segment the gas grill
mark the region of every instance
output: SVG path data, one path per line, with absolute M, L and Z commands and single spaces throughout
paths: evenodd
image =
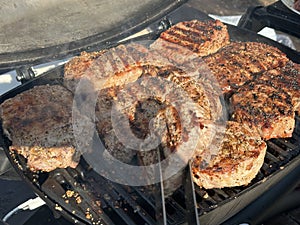
M 154 192 L 145 187 L 138 187 L 128 186 L 112 182 L 95 172 L 82 156 L 79 165 L 75 168 L 57 169 L 48 173 L 42 172 L 31 172 L 26 166 L 26 160 L 21 156 L 8 150 L 10 143 L 0 129 L 0 145 L 4 150 L 16 171 L 46 203 L 61 223 L 117 225 L 121 224 L 136 225 L 145 224 L 149 225 L 160 224 L 176 225 L 185 224 L 237 224 L 245 222 L 256 224 L 262 221 L 261 206 L 269 207 L 272 202 L 292 190 L 299 181 L 300 163 L 300 116 L 296 115 L 296 127 L 291 138 L 283 139 L 272 139 L 267 142 L 268 148 L 264 163 L 258 175 L 249 185 L 240 187 L 205 190 L 192 183 L 189 165 L 185 170 L 181 187 L 170 196 L 164 199 L 163 185 L 159 184 L 152 185 Z M 155 40 L 163 30 L 180 21 L 195 19 L 201 20 L 208 19 L 207 15 L 183 1 L 168 1 L 161 12 L 155 6 L 145 20 L 129 27 L 122 27 L 121 33 L 115 28 L 109 33 L 94 34 L 89 37 L 66 44 L 59 43 L 55 46 L 48 46 L 27 51 L 19 51 L 17 58 L 9 53 L 1 53 L 0 71 L 4 72 L 12 69 L 17 70 L 19 79 L 22 81 L 22 85 L 0 96 L 0 103 L 16 95 L 37 85 L 48 84 L 61 84 L 63 77 L 63 64 L 35 78 L 30 67 L 53 60 L 67 58 L 84 50 L 90 51 L 104 49 L 115 45 L 124 42 L 124 38 L 145 28 L 147 33 L 130 39 L 131 41 L 150 40 Z M 270 8 L 285 7 L 278 1 L 275 6 L 251 8 L 242 18 L 238 27 L 228 25 L 229 33 L 232 40 L 241 41 L 256 41 L 266 43 L 277 47 L 287 54 L 289 58 L 295 62 L 300 63 L 300 53 L 248 30 L 249 29 L 256 31 L 264 25 L 265 17 L 260 15 L 264 13 L 271 19 Z M 287 18 L 298 18 L 294 15 Z

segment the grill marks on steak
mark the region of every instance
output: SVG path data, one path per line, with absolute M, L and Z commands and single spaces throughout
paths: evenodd
M 75 150 L 75 146 L 73 134 L 72 119 L 72 109 L 73 97 L 71 93 L 63 87 L 58 85 L 43 85 L 37 86 L 18 95 L 13 98 L 7 100 L 1 104 L 1 116 L 3 129 L 12 142 L 9 150 L 15 151 L 27 158 L 30 169 L 35 170 L 50 171 L 56 168 L 64 168 L 69 166 L 75 168 L 79 160 L 74 158 Z
M 213 85 L 210 84 L 211 80 L 206 79 L 207 73 L 206 69 L 198 69 L 199 74 L 195 76 L 187 74 L 186 71 L 180 69 L 167 67 L 161 68 L 158 72 L 158 76 L 163 78 L 177 85 L 178 87 L 183 89 L 188 95 L 190 99 L 198 105 L 202 115 L 201 120 L 207 120 L 216 121 L 222 117 L 222 106 L 221 102 L 219 98 L 220 93 L 217 88 Z M 199 63 L 202 64 L 202 62 Z
M 189 141 L 191 130 L 196 126 L 200 128 L 200 133 L 196 133 L 198 140 L 192 143 L 196 153 L 193 159 L 193 169 L 194 181 L 200 186 L 206 188 L 221 188 L 248 184 L 255 176 L 262 164 L 267 145 L 261 140 L 277 137 L 289 137 L 293 131 L 294 123 L 294 110 L 299 110 L 299 69 L 296 65 L 289 63 L 285 55 L 276 48 L 260 43 L 250 42 L 230 44 L 226 26 L 219 21 L 210 21 L 202 22 L 194 20 L 177 24 L 161 34 L 160 38 L 153 43 L 150 50 L 141 45 L 135 44 L 121 45 L 104 51 L 89 53 L 85 52 L 69 61 L 65 66 L 65 85 L 76 94 L 76 88 L 81 79 L 87 80 L 88 84 L 82 94 L 82 101 L 88 101 L 88 92 L 98 92 L 95 113 L 96 128 L 108 151 L 112 156 L 126 163 L 130 163 L 136 154 L 141 165 L 150 165 L 158 162 L 158 151 L 161 159 L 165 159 Z M 55 108 L 59 101 L 58 110 L 52 122 L 40 117 L 29 117 L 25 122 L 16 117 L 17 125 L 22 123 L 22 126 L 7 125 L 7 133 L 14 138 L 11 148 L 26 157 L 32 170 L 50 171 L 58 167 L 75 166 L 79 162 L 74 157 L 75 151 L 71 121 L 66 119 L 70 114 L 68 107 L 70 100 L 67 94 L 62 91 L 58 94 L 48 94 L 39 105 Z M 222 106 L 219 98 L 218 81 L 223 93 L 238 91 L 231 98 L 233 113 L 232 119 L 239 122 L 228 121 L 226 132 L 214 125 L 222 116 Z M 32 109 L 28 106 L 38 98 L 35 96 L 27 106 L 28 115 L 35 115 L 41 111 L 52 118 L 54 114 L 45 107 L 35 105 Z M 177 171 L 176 175 L 163 183 L 170 192 L 181 184 L 181 171 Z M 19 142 L 26 134 L 30 124 L 35 121 L 42 121 L 37 125 L 37 129 L 31 129 L 28 145 L 35 143 L 33 147 L 21 146 Z M 83 111 L 92 120 L 93 112 Z M 38 130 L 48 131 L 41 135 Z M 29 92 L 37 95 L 32 88 Z M 201 56 L 206 56 L 203 63 Z M 9 118 L 9 112 L 4 117 Z M 47 146 L 40 144 L 45 142 Z
M 295 114 L 293 108 L 291 96 L 282 90 L 272 86 L 266 81 L 261 80 L 252 81 L 241 87 L 231 98 L 231 102 L 233 109 L 232 119 L 248 125 L 253 129 L 257 130 L 263 139 L 267 140 L 273 138 L 282 138 L 291 137 L 294 129 L 295 122 L 294 118 Z
M 287 93 L 291 96 L 292 100 L 293 110 L 299 112 L 300 110 L 300 65 L 294 63 L 290 61 L 285 67 L 275 69 L 267 71 L 261 74 L 258 74 L 255 78 L 255 80 L 261 80 L 265 81 L 269 85 L 279 90 L 283 91 Z
M 164 125 L 165 129 L 158 127 L 153 127 L 154 133 L 149 136 L 144 133 L 139 135 L 145 137 L 144 145 L 137 145 L 133 147 L 138 150 L 145 147 L 147 143 L 152 144 L 155 137 L 151 136 L 152 135 L 167 141 L 169 143 L 164 145 L 175 149 L 169 145 L 176 142 L 179 145 L 181 141 L 185 141 L 181 130 L 182 122 L 185 126 L 184 128 L 186 133 L 195 126 L 199 126 L 199 122 L 203 122 L 203 132 L 207 135 L 208 130 L 205 126 L 208 120 L 212 122 L 212 109 L 210 104 L 197 104 L 200 102 L 209 102 L 205 92 L 200 84 L 192 78 L 188 78 L 186 74 L 183 80 L 182 74 L 174 69 L 169 71 L 169 75 L 164 74 L 164 77 L 152 75 L 156 72 L 157 67 L 153 67 L 155 72 L 149 72 L 151 68 L 147 67 L 146 73 L 139 79 L 135 82 L 124 86 L 113 97 L 118 106 L 117 111 L 123 113 L 124 116 L 114 114 L 115 123 L 124 130 L 129 129 L 136 129 L 143 132 L 149 131 L 149 125 L 154 118 L 154 124 L 163 124 L 155 122 L 155 118 L 162 122 L 163 120 L 158 118 L 169 115 L 165 121 L 174 121 L 166 124 L 170 125 Z M 134 138 L 130 132 L 120 132 L 118 136 L 124 141 L 130 140 L 134 143 Z M 182 79 L 186 84 L 194 84 L 193 90 L 188 85 L 180 85 L 176 84 Z M 190 96 L 190 91 L 194 92 L 194 97 Z M 221 105 L 218 98 L 215 102 Z M 180 139 L 173 140 L 176 135 Z M 180 114 L 180 118 L 174 111 Z M 141 144 L 140 140 L 135 142 Z M 174 81 L 177 76 L 177 83 Z M 128 119 L 131 123 L 126 123 Z M 174 129 L 174 134 L 170 131 Z M 171 129 L 174 126 L 178 128 Z M 157 114 L 160 114 L 157 119 Z
M 151 52 L 145 47 L 138 44 L 131 43 L 127 45 L 120 45 L 105 51 L 103 51 L 96 53 L 85 53 L 69 61 L 65 67 L 65 74 L 64 76 L 66 85 L 70 90 L 75 91 L 77 85 L 81 79 L 87 79 L 92 84 L 95 91 L 114 86 L 120 86 L 128 83 L 133 82 L 141 76 L 143 72 L 143 66 L 150 65 L 170 65 L 169 61 Z M 96 55 L 96 57 L 92 56 Z
M 114 123 L 121 129 L 125 130 L 128 129 L 135 130 L 133 135 L 137 136 L 137 130 L 142 132 L 139 137 L 134 138 L 146 137 L 146 141 L 150 142 L 152 137 L 147 134 L 149 130 L 149 123 L 156 115 L 160 111 L 160 117 L 166 116 L 167 111 L 172 116 L 171 110 L 164 111 L 161 107 L 161 105 L 167 106 L 173 102 L 177 102 L 177 108 L 183 112 L 185 116 L 192 116 L 202 120 L 202 125 L 204 130 L 209 130 L 204 126 L 207 121 L 215 120 L 221 116 L 222 108 L 219 98 L 219 94 L 215 94 L 213 87 L 208 84 L 206 90 L 200 82 L 195 82 L 199 75 L 199 71 L 192 66 L 187 69 L 180 69 L 174 66 L 167 60 L 162 57 L 159 52 L 147 50 L 145 47 L 134 44 L 121 45 L 98 54 L 94 62 L 90 63 L 90 67 L 85 69 L 85 73 L 72 71 L 72 63 L 81 63 L 78 60 L 70 61 L 66 68 L 65 80 L 75 82 L 82 78 L 88 78 L 90 85 L 86 90 L 100 91 L 96 106 L 96 126 L 100 136 L 103 140 L 108 151 L 115 157 L 125 162 L 129 163 L 141 146 L 132 146 L 124 144 L 125 141 L 132 140 L 133 136 L 126 136 L 130 134 L 125 132 L 118 132 L 111 120 L 114 119 Z M 112 118 L 113 103 L 118 103 L 122 108 L 121 112 L 126 115 L 124 119 L 120 117 Z M 150 103 L 149 98 L 151 98 L 159 104 L 144 115 L 140 106 Z M 184 111 L 183 106 L 187 107 L 186 98 L 197 105 L 196 115 Z M 172 142 L 175 136 L 181 137 L 181 129 L 176 129 L 177 134 L 164 133 L 162 138 L 170 143 Z M 120 140 L 121 135 L 125 135 L 124 139 Z M 156 132 L 161 128 L 153 128 Z M 86 54 L 83 57 L 91 58 Z M 196 118 L 193 123 L 199 122 Z M 171 117 L 166 121 L 172 121 Z M 186 99 L 179 99 L 184 96 Z M 186 121 L 187 125 L 191 121 Z M 203 145 L 208 144 L 205 141 Z M 170 127 L 174 126 L 169 123 Z M 129 123 L 125 122 L 129 119 Z
M 192 20 L 178 23 L 167 30 L 161 33 L 160 37 L 150 46 L 151 48 L 161 52 L 162 55 L 175 62 L 180 64 L 188 61 L 194 58 L 205 56 L 213 53 L 217 51 L 224 46 L 229 43 L 229 35 L 227 31 L 227 27 L 221 22 L 217 20 L 202 21 Z
M 113 102 L 119 91 L 121 87 L 117 86 L 118 87 L 113 87 L 100 90 L 98 94 L 95 111 L 96 122 L 96 129 L 106 149 L 112 156 L 121 161 L 125 163 L 130 163 L 136 153 L 136 151 L 123 144 L 118 138 L 115 132 L 112 122 L 112 112 Z
M 237 90 L 237 92 L 231 98 L 233 112 L 232 119 L 247 124 L 254 129 L 257 129 L 261 136 L 263 138 L 267 140 L 273 138 L 284 138 L 291 137 L 294 129 L 295 123 L 294 117 L 295 115 L 295 111 L 299 111 L 300 101 L 300 66 L 292 62 L 288 62 L 284 67 L 282 67 L 266 71 L 255 75 L 252 81 L 247 82 Z
M 286 55 L 276 48 L 262 43 L 252 42 L 236 42 L 228 45 L 223 48 L 218 52 L 203 59 L 214 75 L 219 83 L 220 86 L 224 93 L 229 93 L 235 91 L 247 81 L 252 80 L 254 74 L 273 69 L 279 67 L 283 67 L 288 61 Z
M 216 138 L 222 140 L 218 153 L 212 160 L 208 166 L 203 167 L 202 162 L 202 155 L 195 155 L 192 162 L 193 181 L 200 186 L 207 189 L 240 186 L 249 184 L 259 171 L 264 162 L 267 146 L 256 131 L 250 128 L 246 124 L 236 123 L 238 122 L 228 121 L 226 130 L 223 132 L 217 131 Z

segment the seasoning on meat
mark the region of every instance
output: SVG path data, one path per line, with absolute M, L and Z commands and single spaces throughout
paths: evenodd
M 93 53 L 94 52 L 88 53 L 84 52 L 79 56 L 72 59 L 65 65 L 64 74 L 64 82 L 69 89 L 74 92 L 78 83 L 83 78 L 91 82 L 92 87 L 95 91 L 114 86 L 118 86 L 133 82 L 141 76 L 143 72 L 143 66 L 152 65 L 170 65 L 170 62 L 157 54 L 155 54 L 142 45 L 134 43 L 131 43 L 126 45 L 119 45 L 111 49 Z
M 73 96 L 68 90 L 61 86 L 57 85 L 42 85 L 23 92 L 1 104 L 1 116 L 3 128 L 8 137 L 13 142 L 9 150 L 15 151 L 27 158 L 27 165 L 32 170 L 50 171 L 59 168 L 64 168 L 69 166 L 74 168 L 78 163 L 79 158 L 74 156 L 76 152 L 73 134 L 72 117 L 72 110 Z
M 158 51 L 164 56 L 176 63 L 183 63 L 188 61 L 194 58 L 205 56 L 214 53 L 224 46 L 229 43 L 229 36 L 226 25 L 221 22 L 217 20 L 201 21 L 194 20 L 190 21 L 186 21 L 178 23 L 167 30 L 161 33 L 160 37 L 149 47 Z
M 245 124 L 258 131 L 262 138 L 266 140 L 273 138 L 284 138 L 291 137 L 294 129 L 295 123 L 294 116 L 295 118 L 295 113 L 293 109 L 292 100 L 291 96 L 282 89 L 279 89 L 270 85 L 268 81 L 260 80 L 255 80 L 244 85 L 231 97 L 231 101 L 233 112 L 232 119 L 241 123 Z
M 257 76 L 255 76 L 254 81 L 257 80 L 263 80 L 273 87 L 279 90 L 282 90 L 286 92 L 291 96 L 292 100 L 293 110 L 299 112 L 300 110 L 300 65 L 294 63 L 290 61 L 284 67 L 271 70 L 265 72 L 260 74 L 257 74 Z
M 283 67 L 288 61 L 288 59 L 285 54 L 278 49 L 272 46 L 261 43 L 253 42 L 235 42 L 226 46 L 216 53 L 204 58 L 205 62 L 212 72 L 218 81 L 220 86 L 224 93 L 228 93 L 236 91 L 237 89 L 247 81 L 253 79 L 253 74 L 259 73 L 261 72 L 279 67 Z
M 149 47 L 133 43 L 118 46 L 97 52 L 83 52 L 69 61 L 64 68 L 64 84 L 67 88 L 57 85 L 38 86 L 5 101 L 0 107 L 3 129 L 12 142 L 10 149 L 26 157 L 31 170 L 51 171 L 57 168 L 76 167 L 79 160 L 74 138 L 74 125 L 72 119 L 72 110 L 78 110 L 89 119 L 79 123 L 83 132 L 94 125 L 108 152 L 118 160 L 128 163 L 137 158 L 141 166 L 150 165 L 167 158 L 182 147 L 194 148 L 193 165 L 193 180 L 202 188 L 219 188 L 246 185 L 255 177 L 263 163 L 266 147 L 265 139 L 291 136 L 294 128 L 294 111 L 300 110 L 299 83 L 299 65 L 289 62 L 285 54 L 276 48 L 265 44 L 253 42 L 237 42 L 229 44 L 229 36 L 226 25 L 217 20 L 201 21 L 194 20 L 178 23 L 167 30 Z M 224 122 L 224 108 L 221 101 L 222 93 L 233 93 L 229 104 L 233 113 L 226 129 L 215 124 Z M 176 170 L 173 176 L 163 182 L 168 195 L 180 185 L 182 172 Z M 73 101 L 73 94 L 81 100 L 75 104 L 85 103 L 88 109 L 72 109 Z M 95 104 L 87 98 L 90 92 L 97 93 Z M 81 147 L 88 144 L 92 135 L 84 134 L 88 138 L 81 140 L 88 143 L 79 143 Z M 79 90 L 81 79 L 89 82 L 87 87 Z M 195 126 L 200 129 L 196 136 L 192 131 Z M 188 145 L 191 132 L 194 146 Z M 95 124 L 84 123 L 95 120 Z
M 231 121 L 228 121 L 225 133 L 221 132 L 218 130 L 215 138 L 222 140 L 218 153 L 211 161 L 208 165 L 203 164 L 203 154 L 196 154 L 192 160 L 192 170 L 194 182 L 201 187 L 208 189 L 215 188 L 231 187 L 245 185 L 249 184 L 254 177 L 256 176 L 264 162 L 267 146 L 256 131 L 248 127 L 247 125 Z

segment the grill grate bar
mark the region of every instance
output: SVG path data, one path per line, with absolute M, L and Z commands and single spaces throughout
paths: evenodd
M 267 163 L 272 165 L 273 164 L 278 164 L 280 162 L 277 157 L 273 155 L 268 151 L 266 153 L 265 160 Z
M 285 158 L 289 158 L 289 154 L 288 151 L 287 151 L 280 147 L 276 144 L 274 143 L 276 142 L 268 142 L 268 152 L 272 153 L 274 156 L 279 157 L 283 159 Z
M 133 209 L 134 213 L 138 214 L 141 217 L 149 224 L 154 224 L 155 222 L 151 216 L 142 208 L 141 207 L 134 199 L 134 197 L 136 194 L 134 195 L 134 191 L 129 187 L 128 186 L 127 191 L 120 185 L 114 185 L 114 187 L 115 189 L 128 205 L 129 206 Z

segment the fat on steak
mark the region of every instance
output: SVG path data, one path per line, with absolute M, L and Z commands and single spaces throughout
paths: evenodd
M 208 164 L 203 163 L 203 154 L 196 154 L 192 160 L 192 173 L 194 182 L 201 187 L 208 189 L 217 188 L 231 187 L 245 185 L 249 184 L 256 176 L 263 164 L 267 146 L 258 133 L 246 125 L 228 120 L 225 132 L 221 132 L 217 131 L 216 138 L 222 140 L 221 144 L 219 147 L 218 153 L 214 156 Z
M 240 88 L 238 90 L 231 98 L 232 110 L 233 111 L 232 120 L 246 124 L 253 129 L 257 130 L 263 139 L 267 140 L 273 138 L 284 138 L 291 137 L 294 129 L 295 123 L 294 117 L 295 113 L 293 109 L 292 100 L 290 95 L 282 89 L 272 86 L 268 81 L 260 80 L 256 80 L 247 83 Z
M 79 158 L 75 157 L 76 153 L 75 142 L 73 134 L 72 117 L 72 112 L 73 96 L 68 90 L 61 86 L 57 85 L 43 85 L 36 86 L 15 96 L 7 100 L 1 104 L 1 118 L 4 131 L 12 143 L 9 150 L 15 151 L 27 158 L 27 164 L 30 169 L 34 171 L 39 170 L 48 172 L 57 168 L 74 167 L 78 164 Z
M 161 33 L 160 37 L 149 47 L 158 51 L 164 56 L 174 62 L 180 64 L 188 61 L 192 59 L 200 56 L 201 57 L 217 52 L 221 48 L 229 43 L 229 36 L 226 25 L 218 20 L 214 20 L 202 21 L 193 20 L 189 21 L 180 22 L 165 31 Z
M 288 61 L 288 59 L 285 54 L 275 47 L 266 44 L 254 42 L 233 42 L 226 46 L 216 53 L 204 58 L 205 62 L 219 83 L 220 86 L 224 93 L 229 93 L 234 92 L 242 85 L 247 81 L 252 80 L 254 74 L 258 73 L 279 67 L 283 67 Z

